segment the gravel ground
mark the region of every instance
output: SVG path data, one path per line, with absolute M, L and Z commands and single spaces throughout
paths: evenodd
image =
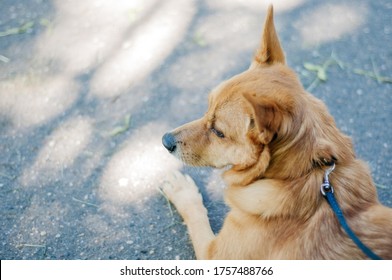
M 194 254 L 181 219 L 159 190 L 166 174 L 177 168 L 192 175 L 200 187 L 215 231 L 219 231 L 226 209 L 222 201 L 222 183 L 217 170 L 184 167 L 162 148 L 161 139 L 163 133 L 181 124 L 201 116 L 207 108 L 207 97 L 209 90 L 223 80 L 246 69 L 258 43 L 267 5 L 266 1 L 138 0 L 130 1 L 78 0 L 1 0 L 0 22 L 0 259 L 194 259 Z M 274 1 L 276 25 L 290 65 L 313 94 L 325 101 L 341 129 L 353 138 L 357 154 L 369 163 L 382 203 L 392 206 L 392 3 L 388 0 L 336 1 L 284 0 Z

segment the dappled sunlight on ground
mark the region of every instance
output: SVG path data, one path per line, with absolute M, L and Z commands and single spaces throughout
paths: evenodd
M 8 116 L 13 124 L 17 129 L 40 125 L 63 113 L 74 103 L 77 98 L 78 86 L 68 75 L 58 75 L 52 76 L 47 73 L 45 75 L 37 73 L 29 73 L 19 75 L 6 81 L 0 82 L 0 111 Z
M 253 34 L 261 34 L 262 25 L 259 16 L 254 16 L 242 17 L 242 13 L 237 11 L 231 11 L 224 13 L 215 13 L 200 23 L 195 35 L 199 37 L 203 41 L 197 42 L 205 47 L 197 50 L 190 55 L 180 57 L 168 70 L 168 82 L 175 87 L 179 88 L 185 92 L 191 90 L 216 87 L 216 80 L 222 79 L 222 77 L 227 71 L 244 62 L 239 60 L 239 55 L 250 50 L 255 47 L 260 39 Z M 250 55 L 248 64 L 250 65 L 251 59 Z M 241 40 L 241 44 L 237 43 Z M 236 19 L 233 23 L 233 18 Z
M 327 3 L 318 7 L 310 13 L 310 16 L 299 19 L 294 24 L 299 31 L 305 45 L 312 46 L 340 39 L 343 36 L 353 32 L 363 25 L 367 19 L 367 9 L 366 4 L 359 2 L 351 2 L 349 3 L 335 4 Z
M 158 187 L 162 184 L 166 174 L 173 171 L 181 166 L 181 163 L 166 151 L 161 144 L 161 137 L 167 129 L 167 125 L 163 125 L 160 123 L 151 123 L 139 129 L 126 142 L 126 144 L 112 158 L 103 174 L 100 185 L 100 193 L 102 198 L 109 203 L 142 205 L 152 194 L 158 194 Z
M 55 17 L 49 30 L 36 40 L 36 47 L 38 55 L 42 59 L 51 60 L 58 65 L 62 71 L 69 72 L 75 75 L 91 70 L 110 59 L 114 52 L 120 50 L 124 37 L 131 27 L 145 16 L 147 16 L 152 6 L 156 4 L 157 0 L 149 0 L 145 1 L 139 0 L 132 1 L 122 0 L 115 1 L 91 0 L 80 1 L 74 0 L 65 1 L 59 0 L 54 1 L 56 12 Z
M 52 134 L 48 136 L 40 150 L 35 161 L 30 168 L 26 169 L 21 177 L 21 184 L 25 186 L 45 185 L 55 179 L 61 179 L 63 170 L 71 167 L 79 156 L 84 152 L 91 139 L 93 131 L 93 127 L 90 118 L 77 117 L 59 126 Z
M 142 25 L 136 27 L 130 34 L 125 36 L 123 43 L 115 51 L 109 59 L 103 63 L 92 79 L 91 90 L 92 93 L 102 97 L 108 97 L 115 96 L 123 92 L 131 86 L 133 86 L 141 81 L 157 67 L 173 50 L 183 37 L 195 12 L 195 7 L 193 1 L 176 1 L 172 0 L 157 3 L 159 9 L 153 11 Z
M 100 97 L 112 97 L 123 93 L 131 87 L 136 85 L 154 70 L 173 50 L 183 37 L 195 13 L 195 5 L 194 1 L 132 1 L 118 1 L 114 2 L 91 0 L 81 2 L 75 0 L 71 1 L 56 1 L 56 5 L 59 11 L 50 30 L 37 40 L 37 49 L 39 59 L 49 62 L 67 73 L 70 73 L 75 76 L 91 74 L 90 93 Z

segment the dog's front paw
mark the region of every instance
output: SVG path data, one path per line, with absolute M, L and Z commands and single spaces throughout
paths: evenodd
M 176 207 L 178 211 L 182 214 L 190 208 L 196 205 L 202 205 L 202 198 L 194 181 L 189 175 L 183 174 L 177 171 L 178 172 L 174 172 L 167 177 L 165 182 L 163 183 L 162 190 L 168 198 Z

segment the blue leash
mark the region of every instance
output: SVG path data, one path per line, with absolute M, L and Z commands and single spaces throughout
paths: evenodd
M 383 259 L 376 254 L 364 244 L 360 240 L 351 229 L 347 223 L 342 211 L 340 208 L 338 203 L 334 195 L 334 190 L 332 186 L 329 181 L 329 174 L 333 171 L 335 167 L 335 163 L 333 163 L 331 167 L 326 170 L 324 177 L 323 183 L 321 186 L 321 192 L 323 196 L 327 199 L 332 209 L 337 217 L 340 224 L 347 234 L 353 241 L 362 251 L 365 255 L 371 259 L 376 260 L 381 260 Z

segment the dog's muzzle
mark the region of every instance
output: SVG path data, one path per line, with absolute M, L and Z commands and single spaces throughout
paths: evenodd
M 172 153 L 176 150 L 177 146 L 176 140 L 174 136 L 170 133 L 166 133 L 162 138 L 162 143 L 167 150 L 171 153 Z

